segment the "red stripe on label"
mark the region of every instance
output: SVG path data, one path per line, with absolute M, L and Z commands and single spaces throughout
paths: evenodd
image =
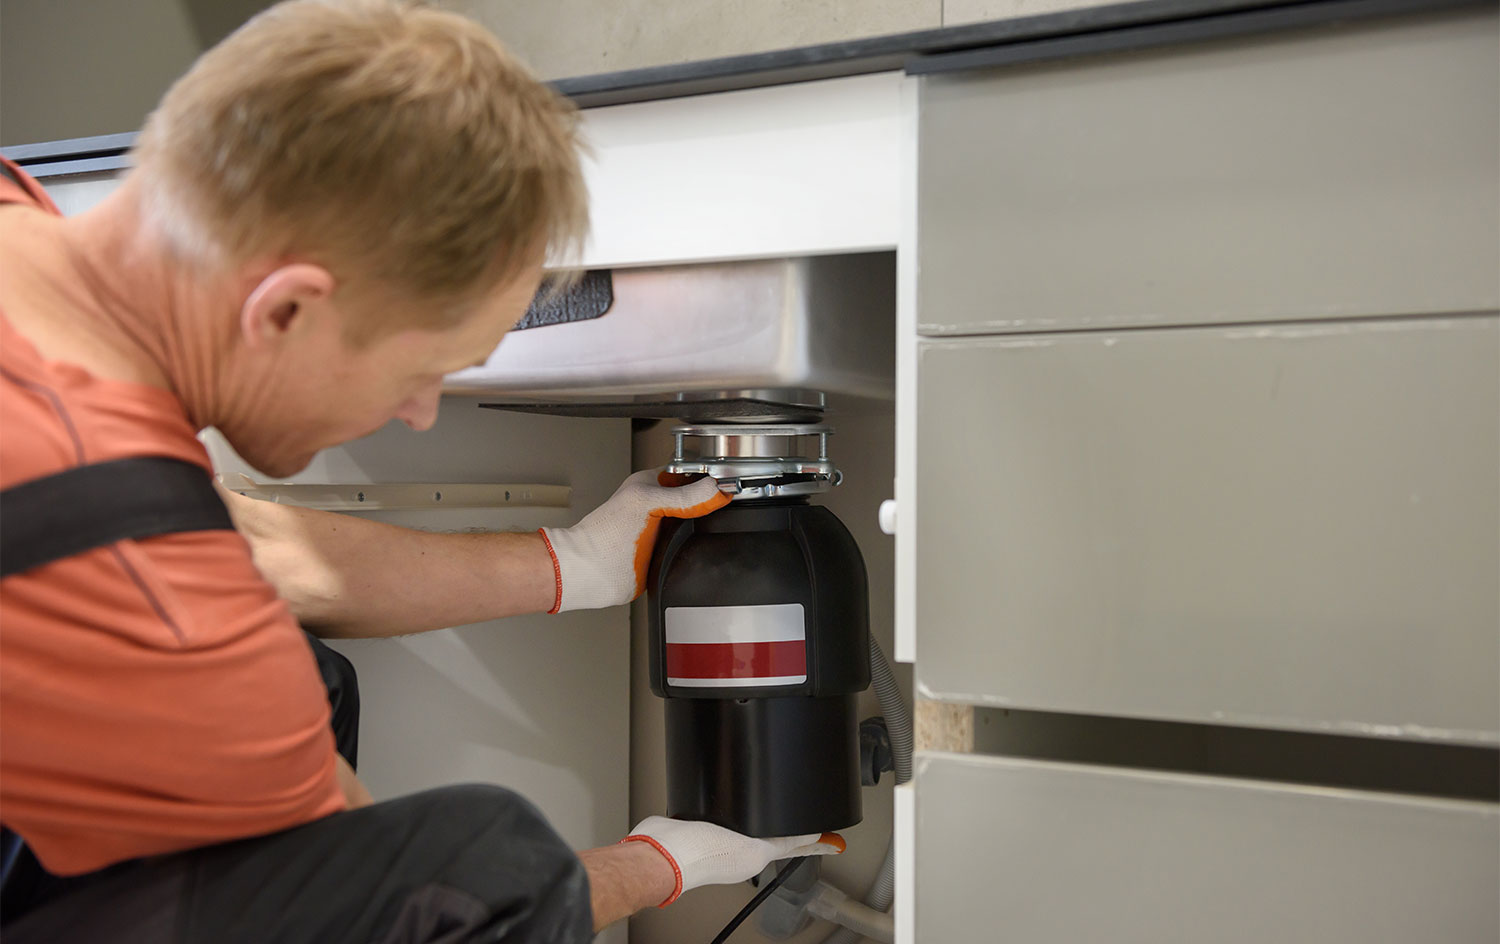
M 806 675 L 805 640 L 771 642 L 666 644 L 666 674 L 673 678 L 711 679 L 720 678 L 765 678 Z

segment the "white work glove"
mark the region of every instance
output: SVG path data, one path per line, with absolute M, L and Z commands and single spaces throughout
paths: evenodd
M 692 518 L 707 514 L 730 502 L 729 496 L 719 491 L 715 481 L 707 477 L 677 488 L 658 484 L 659 472 L 647 470 L 630 475 L 611 498 L 576 525 L 566 529 L 539 529 L 553 560 L 557 589 L 552 614 L 572 609 L 601 608 L 630 602 L 642 592 L 655 539 L 663 517 Z
M 760 839 L 745 836 L 711 823 L 694 821 L 681 821 L 659 816 L 651 816 L 644 820 L 621 842 L 638 841 L 649 843 L 669 861 L 676 875 L 676 888 L 660 907 L 670 905 L 685 891 L 709 884 L 731 884 L 748 880 L 757 875 L 771 862 L 799 856 L 843 853 L 847 844 L 838 833 L 810 834 L 792 837 Z

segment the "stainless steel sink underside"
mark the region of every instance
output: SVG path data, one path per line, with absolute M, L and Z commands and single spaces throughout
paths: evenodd
M 893 395 L 895 274 L 893 252 L 858 254 L 591 272 L 572 299 L 552 298 L 552 310 L 572 319 L 511 331 L 484 365 L 449 375 L 445 392 L 478 396 L 500 407 L 589 416 L 670 416 L 724 421 L 801 422 L 822 414 L 829 396 L 889 400 Z M 537 305 L 523 324 L 537 321 Z

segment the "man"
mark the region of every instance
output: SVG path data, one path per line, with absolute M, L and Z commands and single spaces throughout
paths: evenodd
M 724 502 L 710 480 L 671 490 L 639 474 L 575 528 L 529 534 L 435 535 L 231 498 L 237 532 L 219 527 L 115 540 L 6 572 L 0 604 L 0 818 L 54 878 L 24 903 L 5 902 L 5 941 L 585 941 L 600 927 L 701 884 L 745 880 L 779 857 L 841 850 L 837 836 L 752 840 L 710 825 L 649 818 L 622 844 L 573 854 L 527 802 L 497 786 L 452 787 L 374 804 L 336 748 L 327 693 L 297 619 L 338 635 L 387 635 L 520 613 L 622 604 L 636 595 L 659 517 L 706 514 Z M 0 481 L 10 498 L 106 462 L 151 457 L 206 477 L 209 460 L 194 434 L 214 425 L 249 462 L 276 478 L 301 470 L 318 450 L 368 433 L 395 416 L 420 431 L 433 423 L 444 374 L 484 359 L 536 294 L 545 257 L 579 245 L 587 216 L 572 111 L 473 23 L 451 14 L 378 0 L 299 0 L 270 9 L 209 52 L 168 93 L 141 133 L 134 170 L 97 209 L 65 221 L 14 164 L 0 176 Z

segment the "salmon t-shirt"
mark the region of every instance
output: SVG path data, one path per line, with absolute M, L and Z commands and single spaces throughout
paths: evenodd
M 343 809 L 327 697 L 307 641 L 288 608 L 254 566 L 248 544 L 236 531 L 200 531 L 121 541 L 4 578 L 0 583 L 0 822 L 23 838 L 48 870 L 65 876 L 136 857 L 164 853 L 285 829 Z M 0 488 L 13 486 L 79 465 L 132 456 L 167 456 L 212 468 L 181 403 L 167 389 L 97 378 L 75 365 L 46 361 L 0 310 Z M 9 214 L 57 211 L 35 183 L 8 162 L 0 176 L 0 228 Z

